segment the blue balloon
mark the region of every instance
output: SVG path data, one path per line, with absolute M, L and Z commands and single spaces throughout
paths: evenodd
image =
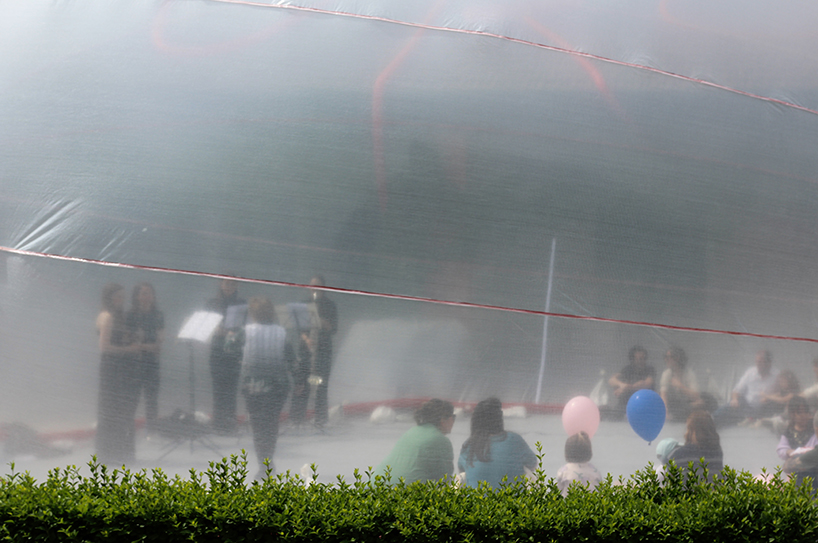
M 650 442 L 656 438 L 662 430 L 666 417 L 666 407 L 660 395 L 653 390 L 643 389 L 634 393 L 630 398 L 627 404 L 626 412 L 629 423 L 635 432 L 646 441 Z

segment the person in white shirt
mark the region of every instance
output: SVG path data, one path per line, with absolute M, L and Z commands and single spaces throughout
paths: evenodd
M 802 391 L 801 396 L 805 398 L 813 410 L 818 409 L 818 356 L 812 362 L 813 370 L 815 374 L 816 378 L 816 383 L 811 386 L 806 388 Z
M 732 391 L 731 399 L 729 403 L 715 412 L 714 418 L 718 426 L 724 426 L 759 419 L 772 413 L 767 412 L 770 405 L 765 399 L 765 395 L 770 394 L 775 385 L 779 371 L 772 367 L 772 355 L 767 349 L 757 352 L 755 365 L 750 367 L 743 375 Z

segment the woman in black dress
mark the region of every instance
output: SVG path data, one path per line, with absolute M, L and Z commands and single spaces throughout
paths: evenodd
M 132 304 L 126 320 L 128 329 L 133 333 L 136 340 L 141 344 L 141 348 L 136 357 L 136 389 L 135 393 L 137 404 L 140 397 L 144 392 L 146 425 L 148 432 L 152 432 L 155 428 L 158 417 L 158 397 L 160 386 L 160 365 L 159 358 L 161 347 L 164 337 L 164 320 L 163 313 L 156 308 L 155 291 L 150 283 L 140 283 L 134 287 L 132 295 Z
M 134 417 L 136 405 L 135 384 L 136 356 L 141 347 L 127 328 L 124 310 L 125 300 L 125 291 L 121 285 L 110 283 L 103 288 L 102 309 L 96 320 L 101 356 L 98 413 L 98 421 L 96 435 L 96 448 L 97 458 L 101 463 L 116 466 L 133 460 L 135 452 L 134 431 Z

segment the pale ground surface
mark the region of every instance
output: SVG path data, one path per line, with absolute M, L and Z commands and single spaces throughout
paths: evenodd
M 323 434 L 312 428 L 297 429 L 283 426 L 274 460 L 277 470 L 299 473 L 304 463 L 317 463 L 320 482 L 333 482 L 338 474 L 351 481 L 355 467 L 363 471 L 369 466 L 375 466 L 387 455 L 396 441 L 413 423 L 407 420 L 383 424 L 373 424 L 363 417 L 334 420 Z M 659 440 L 671 436 L 683 442 L 684 424 L 668 422 L 655 442 L 650 446 L 635 434 L 626 422 L 603 422 L 593 439 L 594 456 L 592 461 L 601 472 L 627 476 L 655 460 L 655 447 Z M 774 451 L 779 438 L 766 429 L 734 427 L 722 430 L 721 437 L 725 463 L 734 468 L 758 474 L 762 468 L 773 469 L 780 463 Z M 146 438 L 143 431 L 137 437 L 137 462 L 131 468 L 161 467 L 169 475 L 187 476 L 190 469 L 205 470 L 210 462 L 221 457 L 201 444 L 184 442 L 162 459 L 158 460 L 170 442 L 167 438 Z M 563 449 L 566 436 L 559 415 L 538 415 L 525 418 L 506 418 L 506 429 L 520 433 L 533 449 L 536 442 L 542 442 L 543 468 L 548 476 L 554 476 L 564 462 Z M 27 454 L 18 454 L 15 458 L 3 457 L 3 473 L 9 473 L 9 461 L 15 461 L 15 471 L 29 471 L 37 480 L 44 480 L 50 468 L 77 464 L 85 474 L 93 449 L 93 441 L 60 444 L 72 449 L 69 454 L 46 460 Z M 238 453 L 243 448 L 247 450 L 250 476 L 254 475 L 258 467 L 253 453 L 251 434 L 244 428 L 237 437 L 211 437 L 210 442 L 224 455 Z M 469 418 L 463 416 L 458 419 L 450 436 L 456 456 L 469 431 Z

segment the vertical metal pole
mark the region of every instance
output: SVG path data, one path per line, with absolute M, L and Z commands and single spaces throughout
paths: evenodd
M 542 348 L 541 353 L 541 360 L 538 378 L 537 387 L 535 398 L 535 403 L 540 403 L 542 387 L 544 377 L 547 354 L 548 326 L 550 318 L 546 315 L 544 319 Z M 552 288 L 554 271 L 555 256 L 556 242 L 556 238 L 552 238 L 549 272 L 545 308 L 546 313 L 550 312 L 550 305 Z
M 189 352 L 189 413 L 192 418 L 190 422 L 191 424 L 195 424 L 196 417 L 195 406 L 195 363 L 194 346 L 192 340 L 188 340 Z M 194 451 L 194 439 L 190 439 L 190 445 L 191 455 Z

